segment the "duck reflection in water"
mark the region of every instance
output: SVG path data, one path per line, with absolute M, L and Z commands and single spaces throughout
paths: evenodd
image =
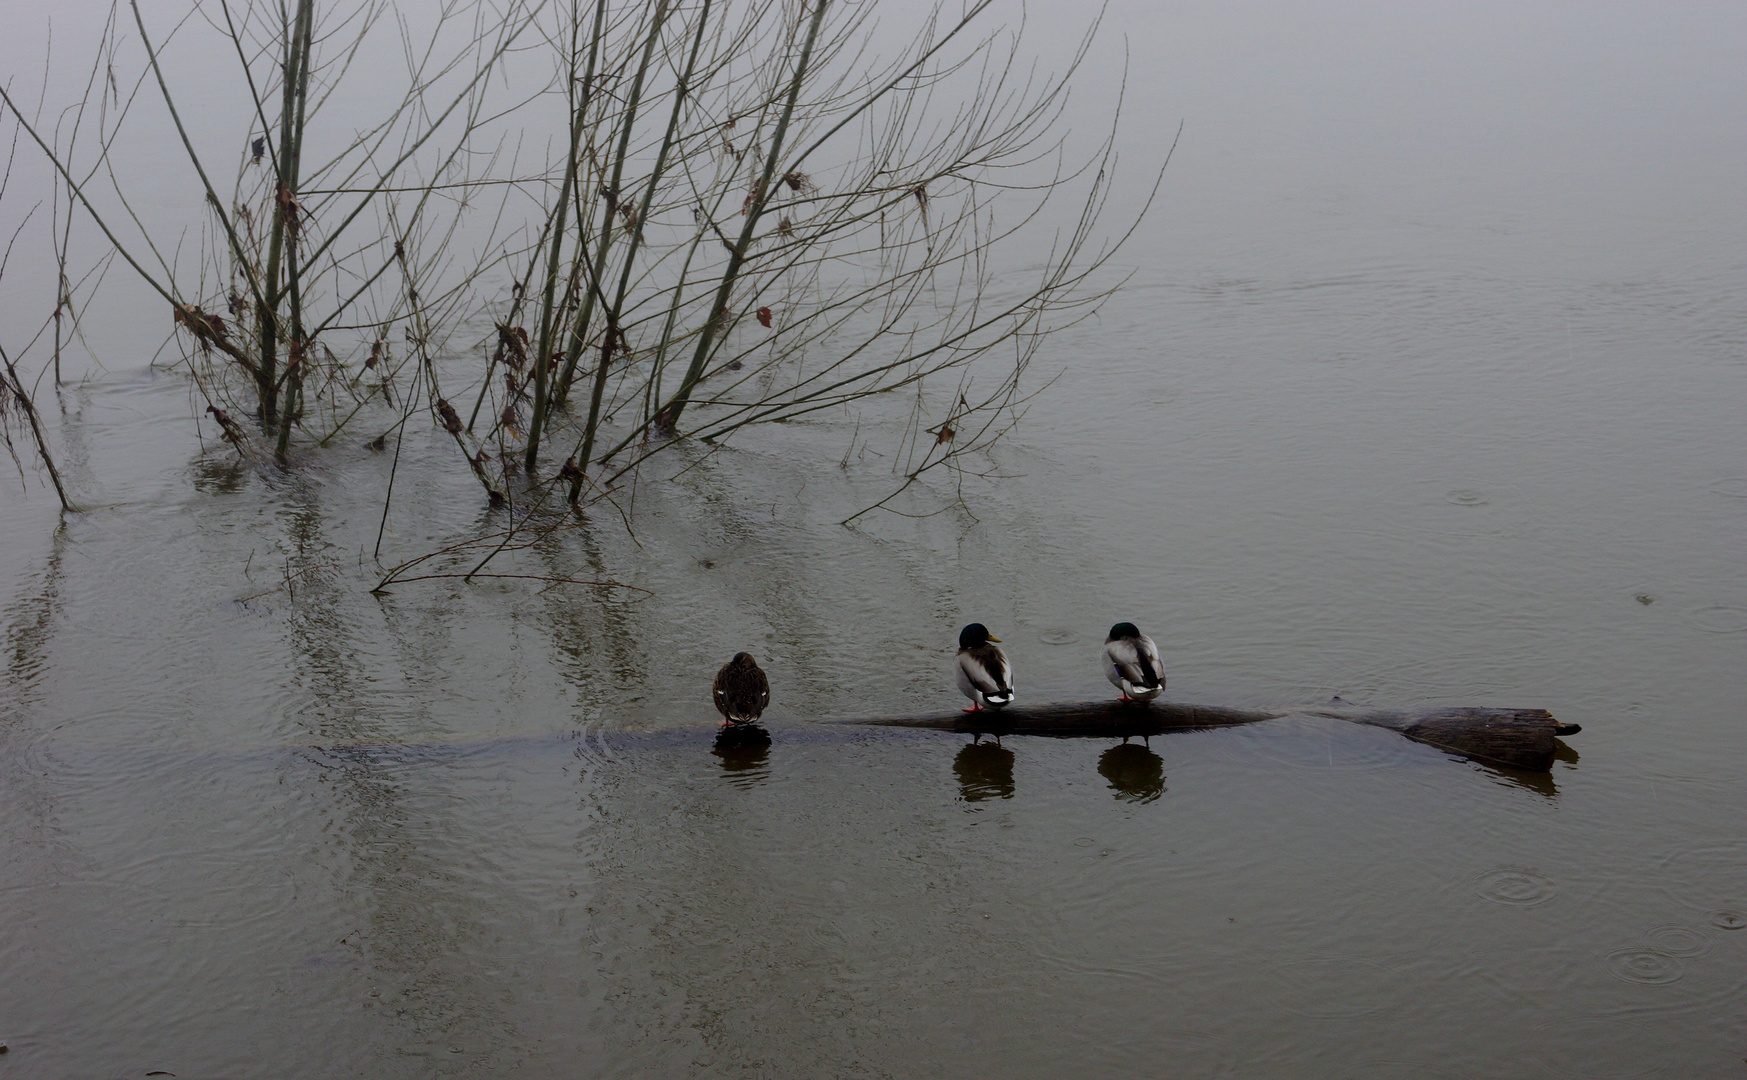
M 1109 748 L 1101 755 L 1098 764 L 1098 771 L 1109 783 L 1116 798 L 1121 801 L 1148 803 L 1157 800 L 1166 787 L 1162 759 L 1145 745 L 1125 742 Z
M 996 798 L 1011 799 L 1016 791 L 1013 773 L 1015 757 L 1013 752 L 995 743 L 982 743 L 978 741 L 963 746 L 953 761 L 953 769 L 960 785 L 960 798 L 966 802 L 978 802 Z
M 768 761 L 771 737 L 763 727 L 755 724 L 737 724 L 718 731 L 711 753 L 719 758 L 725 779 L 739 786 L 751 786 L 761 782 L 768 777 Z

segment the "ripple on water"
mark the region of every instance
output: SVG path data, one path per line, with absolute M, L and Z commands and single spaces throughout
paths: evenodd
M 1690 609 L 1686 614 L 1687 621 L 1698 629 L 1714 633 L 1733 633 L 1747 631 L 1747 609 L 1723 604 L 1713 604 Z
M 1553 880 L 1531 868 L 1509 867 L 1495 867 L 1482 872 L 1475 878 L 1475 892 L 1482 898 L 1493 903 L 1510 906 L 1535 906 L 1551 901 L 1558 891 Z
M 1368 1059 L 1357 1064 L 1352 1075 L 1383 1078 L 1399 1077 L 1405 1080 L 1472 1080 L 1475 1074 L 1473 1070 L 1454 1066 L 1441 1066 L 1421 1060 L 1391 1058 L 1387 1059 Z
M 1747 477 L 1729 477 L 1714 481 L 1708 485 L 1709 489 L 1717 494 L 1734 498 L 1747 499 Z
M 1683 958 L 1693 958 L 1704 955 L 1712 947 L 1711 939 L 1700 930 L 1680 925 L 1664 925 L 1652 929 L 1645 934 L 1645 942 L 1648 947 L 1667 956 Z
M 1080 635 L 1072 630 L 1064 628 L 1050 628 L 1044 630 L 1039 634 L 1039 638 L 1044 644 L 1053 645 L 1067 645 L 1072 644 L 1080 640 Z
M 1653 985 L 1663 985 L 1678 981 L 1684 975 L 1684 967 L 1678 959 L 1653 949 L 1640 947 L 1617 950 L 1607 956 L 1606 964 L 1610 973 L 1623 981 Z
M 1373 1015 L 1397 1008 L 1406 995 L 1404 987 L 1396 986 L 1398 971 L 1375 960 L 1349 956 L 1330 956 L 1282 963 L 1275 970 L 1275 981 L 1285 1009 L 1304 1016 L 1321 1019 L 1350 1019 Z
M 1450 490 L 1446 493 L 1445 500 L 1453 505 L 1472 506 L 1478 506 L 1490 503 L 1490 496 L 1480 490 L 1468 488 Z
M 1659 876 L 1664 889 L 1672 898 L 1699 910 L 1709 910 L 1724 915 L 1737 913 L 1747 897 L 1747 839 L 1684 847 L 1664 856 L 1659 865 Z M 1713 924 L 1726 929 L 1720 922 L 1713 915 Z
M 1149 1075 L 1157 1068 L 1158 1053 L 1161 1049 L 1170 1056 L 1172 1070 L 1183 1075 L 1212 1076 L 1236 1076 L 1250 1047 L 1242 1040 L 1203 1029 L 1156 1027 L 1149 1024 L 1147 1043 L 1126 1039 L 1099 1040 L 1086 1047 L 1082 1070 L 1092 1075 Z
M 1634 1025 L 1620 1023 L 1616 1017 L 1562 1017 L 1545 1028 L 1536 1040 L 1540 1047 L 1537 1057 L 1540 1065 L 1549 1073 L 1572 1080 L 1630 1080 L 1663 1074 L 1664 1063 L 1656 1061 L 1654 1049 L 1647 1045 L 1641 1030 Z
M 1717 928 L 1732 931 L 1747 929 L 1747 916 L 1735 911 L 1724 910 L 1714 913 L 1711 919 L 1711 924 Z

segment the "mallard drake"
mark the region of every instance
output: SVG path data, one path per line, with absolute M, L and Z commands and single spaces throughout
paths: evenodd
M 715 706 L 724 718 L 722 727 L 755 723 L 769 702 L 770 694 L 768 680 L 751 655 L 745 652 L 739 652 L 718 671 L 713 684 L 713 698 Z
M 998 646 L 1000 639 L 991 635 L 982 623 L 971 623 L 961 630 L 955 666 L 956 681 L 959 688 L 974 703 L 966 712 L 979 711 L 982 707 L 1001 708 L 1013 701 L 1011 666 L 1005 654 Z
M 1122 700 L 1149 701 L 1159 696 L 1165 689 L 1165 676 L 1155 643 L 1130 622 L 1119 622 L 1112 627 L 1104 647 L 1103 657 L 1106 676 L 1121 692 Z

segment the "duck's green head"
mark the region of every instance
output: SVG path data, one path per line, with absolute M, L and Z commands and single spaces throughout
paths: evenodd
M 998 643 L 1001 639 L 990 634 L 984 624 L 978 623 L 972 623 L 963 628 L 959 636 L 959 645 L 961 649 L 975 648 L 990 642 Z

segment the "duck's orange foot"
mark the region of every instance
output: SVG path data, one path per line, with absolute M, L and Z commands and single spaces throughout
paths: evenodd
M 981 711 L 981 706 L 973 703 L 973 706 L 960 710 L 965 713 L 975 713 Z

